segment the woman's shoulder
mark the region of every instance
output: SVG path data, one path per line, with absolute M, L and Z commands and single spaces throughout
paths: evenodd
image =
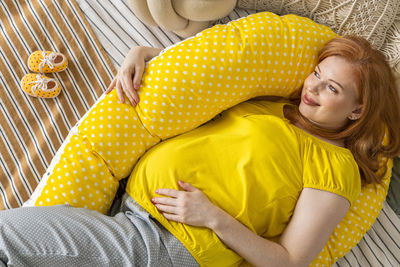
M 302 160 L 303 158 L 303 187 L 313 188 L 327 191 L 338 194 L 348 199 L 351 204 L 355 201 L 361 190 L 361 178 L 359 168 L 351 151 L 347 149 L 321 140 L 315 137 L 311 137 L 312 140 L 305 141 L 303 140 L 301 152 L 303 151 Z

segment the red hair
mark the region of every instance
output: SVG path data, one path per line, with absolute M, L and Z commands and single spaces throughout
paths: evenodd
M 317 135 L 333 140 L 344 139 L 346 148 L 350 149 L 360 169 L 363 184 L 375 183 L 381 183 L 386 171 L 377 171 L 382 167 L 386 166 L 387 159 L 399 155 L 400 151 L 400 102 L 398 92 L 396 88 L 394 77 L 384 55 L 377 50 L 373 49 L 368 41 L 363 38 L 355 36 L 344 36 L 335 38 L 328 42 L 321 50 L 318 58 L 318 62 L 322 61 L 326 58 L 332 56 L 338 56 L 344 59 L 354 67 L 355 78 L 358 90 L 359 103 L 363 105 L 361 117 L 354 121 L 350 120 L 343 128 L 336 131 L 330 131 L 317 126 L 301 115 L 297 108 L 288 112 L 288 118 L 293 122 L 298 122 L 306 129 Z M 384 166 L 379 166 L 379 159 L 384 156 Z M 386 133 L 388 140 L 387 144 L 382 144 Z

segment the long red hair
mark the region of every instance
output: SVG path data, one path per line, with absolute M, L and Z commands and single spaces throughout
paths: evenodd
M 292 122 L 297 122 L 311 132 L 325 138 L 333 140 L 344 139 L 345 145 L 352 153 L 360 169 L 363 184 L 375 183 L 381 183 L 384 176 L 387 159 L 399 155 L 400 151 L 400 102 L 398 92 L 396 88 L 394 77 L 384 55 L 377 50 L 373 49 L 368 41 L 363 38 L 356 36 L 344 36 L 335 38 L 328 42 L 321 50 L 318 57 L 318 62 L 322 61 L 326 58 L 332 56 L 339 56 L 346 60 L 353 65 L 358 91 L 359 103 L 363 105 L 362 114 L 360 118 L 354 121 L 349 120 L 347 125 L 343 128 L 336 131 L 329 131 L 317 126 L 301 115 L 297 108 L 289 110 L 288 117 Z M 384 134 L 388 135 L 388 143 L 383 145 Z M 379 171 L 380 167 L 385 168 Z M 385 164 L 380 166 L 380 162 Z

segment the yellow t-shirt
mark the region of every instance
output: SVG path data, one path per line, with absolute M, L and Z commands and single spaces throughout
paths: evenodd
M 287 103 L 279 103 L 264 101 L 248 101 L 223 112 L 211 121 L 189 132 L 156 145 L 143 156 L 134 169 L 127 185 L 127 192 L 165 227 L 185 245 L 201 266 L 228 266 L 241 264 L 241 257 L 225 246 L 211 229 L 190 226 L 166 220 L 157 210 L 150 200 L 155 194 L 157 188 L 171 188 L 178 189 L 177 180 L 182 180 L 191 184 L 206 194 L 210 201 L 219 206 L 254 232 L 271 240 L 277 240 L 284 230 L 292 215 L 298 198 L 303 188 L 308 187 L 329 191 L 341 195 L 353 203 L 361 191 L 361 181 L 358 167 L 350 151 L 323 141 L 307 133 L 290 123 L 283 115 L 283 106 Z

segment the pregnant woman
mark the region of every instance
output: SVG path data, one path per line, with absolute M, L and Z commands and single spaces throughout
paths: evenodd
M 120 211 L 111 217 L 93 211 L 66 206 L 22 208 L 0 212 L 0 264 L 18 266 L 96 266 L 224 266 L 239 265 L 243 259 L 255 266 L 308 266 L 318 254 L 336 226 L 342 219 L 359 194 L 363 184 L 379 183 L 383 177 L 377 174 L 379 157 L 392 157 L 400 153 L 400 104 L 393 77 L 383 55 L 374 49 L 362 38 L 349 36 L 332 39 L 320 52 L 317 66 L 304 82 L 301 93 L 295 102 L 280 101 L 252 100 L 238 105 L 222 113 L 211 121 L 187 133 L 160 143 L 145 154 L 137 164 L 130 177 Z M 144 61 L 160 53 L 157 48 L 134 48 L 128 55 L 107 93 L 115 88 L 122 101 L 125 94 L 134 106 L 139 100 L 135 92 L 144 69 Z M 385 134 L 389 137 L 389 145 L 381 145 Z M 155 191 L 158 197 L 150 197 Z

